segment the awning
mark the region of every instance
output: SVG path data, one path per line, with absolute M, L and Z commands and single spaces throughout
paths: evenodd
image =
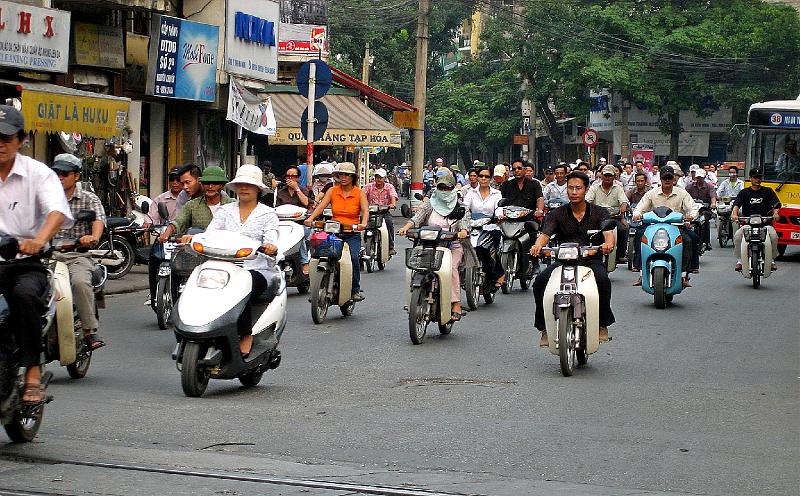
M 379 90 L 340 70 L 331 66 L 332 75 L 334 81 L 346 87 L 355 89 L 372 101 L 381 105 L 393 111 L 400 111 L 415 112 L 419 110 L 416 107 Z
M 22 109 L 26 130 L 34 131 L 78 133 L 95 138 L 109 138 L 122 136 L 124 129 L 127 125 L 130 99 L 126 98 L 94 93 L 41 82 L 20 82 L 0 79 L 0 85 L 15 87 L 22 104 Z
M 379 116 L 356 97 L 340 95 L 327 95 L 320 100 L 328 108 L 329 120 L 327 130 L 322 140 L 314 142 L 320 145 L 339 146 L 401 147 L 400 130 Z M 306 144 L 300 129 L 301 114 L 307 108 L 308 100 L 300 94 L 284 93 L 269 93 L 277 124 L 277 135 L 268 137 L 269 144 L 280 145 L 302 145 Z

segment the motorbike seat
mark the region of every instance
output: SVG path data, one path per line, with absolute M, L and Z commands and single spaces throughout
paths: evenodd
M 132 222 L 132 220 L 126 217 L 107 217 L 106 222 L 107 228 L 112 229 L 130 225 Z

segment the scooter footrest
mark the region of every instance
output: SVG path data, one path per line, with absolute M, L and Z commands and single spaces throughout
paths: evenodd
M 198 364 L 211 367 L 221 364 L 223 356 L 222 351 L 214 348 L 209 348 L 205 356 Z

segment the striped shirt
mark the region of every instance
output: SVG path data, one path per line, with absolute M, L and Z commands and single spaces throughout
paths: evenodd
M 58 232 L 57 237 L 79 239 L 84 236 L 92 234 L 92 223 L 86 222 L 80 222 L 77 220 L 79 212 L 83 210 L 90 210 L 94 212 L 97 220 L 106 223 L 106 217 L 104 209 L 100 200 L 94 193 L 76 188 L 71 198 L 67 200 L 73 217 L 75 221 L 74 225 L 68 229 L 62 229 Z

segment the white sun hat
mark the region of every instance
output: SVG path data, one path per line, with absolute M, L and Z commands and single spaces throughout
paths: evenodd
M 269 190 L 263 182 L 263 173 L 261 169 L 255 165 L 249 164 L 244 164 L 239 167 L 233 180 L 229 181 L 226 187 L 233 189 L 236 185 L 247 184 L 256 186 L 264 193 Z

